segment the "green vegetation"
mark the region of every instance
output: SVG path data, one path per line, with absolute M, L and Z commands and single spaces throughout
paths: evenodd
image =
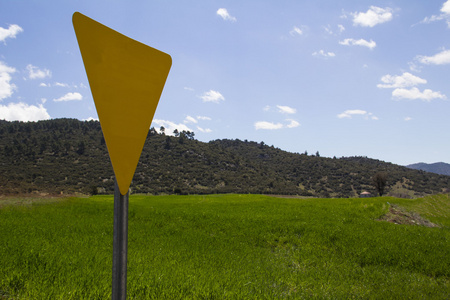
M 330 158 L 320 156 L 318 151 L 313 155 L 286 152 L 261 142 L 234 140 L 217 140 L 206 143 L 195 140 L 193 132 L 176 132 L 174 137 L 158 133 L 150 129 L 131 187 L 133 193 L 170 194 L 200 194 L 237 193 L 297 195 L 315 197 L 355 197 L 365 190 L 377 194 L 372 178 L 379 172 L 386 174 L 385 195 L 413 198 L 444 192 L 450 189 L 450 177 L 407 168 L 377 160 L 364 157 Z M 7 195 L 34 194 L 112 194 L 114 189 L 113 173 L 99 122 L 93 121 L 86 122 L 70 119 L 57 119 L 29 123 L 0 121 L 0 194 Z M 299 148 L 308 148 L 299 141 Z
M 436 195 L 430 196 L 424 198 L 413 200 L 406 200 L 402 201 L 402 206 L 408 209 L 416 212 L 433 222 L 450 228 L 450 218 L 449 220 L 450 212 L 450 203 L 449 194 L 444 195 L 440 195 Z
M 450 295 L 450 207 L 448 194 L 412 200 L 388 197 L 357 199 L 323 199 L 277 198 L 259 195 L 230 195 L 164 196 L 144 196 L 134 195 L 130 197 L 129 234 L 128 298 L 133 299 L 343 299 L 353 298 L 376 299 L 448 299 Z M 112 196 L 94 196 L 90 198 L 70 198 L 42 204 L 30 199 L 13 204 L 11 200 L 0 208 L 0 297 L 19 299 L 105 299 L 110 297 L 112 248 L 113 202 Z M 432 228 L 418 226 L 398 225 L 377 220 L 389 210 L 388 202 L 420 213 L 443 226 Z

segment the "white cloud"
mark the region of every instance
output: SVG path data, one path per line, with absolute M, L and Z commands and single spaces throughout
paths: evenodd
M 431 64 L 438 65 L 449 64 L 450 62 L 450 50 L 445 50 L 439 53 L 438 53 L 433 56 L 417 56 L 416 58 L 420 63 L 425 64 Z
M 419 89 L 415 87 L 411 89 L 399 88 L 395 89 L 392 93 L 392 96 L 396 98 L 403 99 L 409 99 L 414 100 L 418 99 L 426 101 L 430 101 L 434 99 L 446 99 L 446 96 L 440 92 L 435 92 L 429 89 L 425 89 L 422 93 Z
M 415 86 L 419 84 L 426 84 L 427 80 L 421 78 L 413 75 L 411 73 L 405 72 L 400 76 L 398 76 L 386 75 L 381 78 L 381 81 L 385 84 L 378 84 L 377 87 L 380 88 L 402 88 Z
M 423 23 L 428 24 L 436 21 L 440 21 L 446 19 L 446 15 L 444 14 L 440 14 L 442 15 L 433 15 L 430 17 L 426 17 L 419 23 Z
M 343 10 L 342 11 L 342 15 L 339 17 L 342 19 L 348 19 L 348 15 L 352 15 L 352 13 L 348 13 Z
M 254 123 L 254 126 L 256 130 L 262 129 L 267 130 L 274 130 L 283 128 L 283 124 L 279 123 L 275 123 L 263 121 L 259 121 Z
M 216 13 L 218 15 L 223 18 L 223 20 L 234 22 L 238 21 L 237 20 L 236 18 L 232 16 L 228 13 L 227 9 L 223 8 L 219 8 Z
M 254 123 L 254 126 L 256 130 L 262 129 L 265 130 L 274 130 L 286 128 L 295 128 L 301 125 L 300 124 L 300 123 L 295 120 L 291 119 L 286 119 L 286 121 L 290 123 L 288 123 L 284 125 L 281 123 L 276 123 L 264 121 L 259 121 Z
M 205 129 L 198 126 L 197 125 L 197 129 L 201 132 L 204 133 L 208 133 L 212 132 L 212 130 L 208 128 L 205 128 Z
M 350 38 L 346 39 L 342 40 L 344 41 L 339 41 L 339 44 L 343 45 L 352 46 L 360 46 L 367 47 L 371 49 L 375 48 L 377 43 L 372 40 L 371 39 L 369 43 L 367 40 L 361 39 L 357 40 Z
M 83 99 L 82 95 L 80 93 L 76 92 L 74 93 L 70 92 L 61 97 L 53 100 L 53 101 L 57 102 L 68 101 L 78 101 Z
M 324 50 L 320 50 L 320 51 L 312 53 L 313 56 L 318 56 L 326 58 L 330 57 L 334 57 L 336 56 L 335 53 L 331 52 L 325 52 Z
M 370 6 L 369 10 L 366 12 L 360 12 L 352 14 L 353 16 L 353 25 L 358 26 L 369 27 L 373 27 L 378 24 L 384 23 L 390 21 L 393 17 L 391 8 L 382 8 L 374 6 Z
M 47 69 L 42 69 L 42 70 L 37 67 L 30 64 L 25 68 L 28 70 L 30 79 L 42 79 L 47 77 L 51 77 L 51 71 Z
M 345 31 L 345 27 L 341 24 L 339 24 L 336 26 L 337 28 L 334 32 L 332 26 L 328 24 L 328 25 L 322 27 L 327 34 L 336 36 L 341 34 Z
M 287 121 L 291 122 L 285 126 L 288 128 L 292 128 L 299 127 L 300 125 L 300 123 L 296 121 L 291 119 L 287 119 Z
M 440 15 L 433 15 L 430 17 L 425 17 L 424 20 L 421 21 L 421 23 L 429 23 L 437 21 L 446 20 L 447 24 L 447 25 L 450 29 L 450 0 L 447 0 L 440 9 L 441 13 Z
M 47 111 L 41 103 L 39 106 L 30 105 L 23 103 L 10 103 L 7 105 L 0 105 L 0 118 L 9 121 L 33 121 L 44 120 L 51 119 Z
M 23 29 L 19 26 L 15 24 L 11 24 L 7 29 L 0 27 L 0 42 L 3 41 L 3 42 L 8 38 L 15 38 L 18 33 L 23 32 Z
M 354 115 L 363 115 L 367 114 L 367 111 L 361 110 L 347 110 L 342 113 L 336 116 L 339 118 L 350 118 Z
M 326 33 L 330 34 L 331 36 L 333 34 L 333 30 L 332 32 L 331 27 L 330 25 L 326 25 L 328 26 L 323 26 L 324 29 Z
M 288 107 L 290 106 L 285 106 L 277 105 L 277 109 L 278 108 L 280 113 L 290 114 L 294 114 L 296 113 L 296 109 L 294 108 Z
M 190 91 L 194 91 L 194 89 L 190 87 L 184 87 L 184 89 Z
M 69 85 L 65 83 L 55 82 L 53 85 L 49 83 L 45 83 L 43 82 L 38 85 L 41 87 L 49 87 L 53 86 L 60 87 L 64 87 L 68 88 L 69 86 Z M 77 88 L 77 86 L 75 85 L 72 87 Z
M 168 135 L 174 135 L 173 132 L 176 128 L 179 132 L 184 131 L 188 131 L 192 132 L 193 130 L 188 127 L 184 124 L 183 123 L 177 124 L 173 122 L 166 120 L 154 119 L 151 126 L 154 127 L 159 132 L 161 126 L 165 127 L 165 134 Z
M 274 130 L 286 128 L 294 128 L 300 126 L 300 123 L 295 120 L 291 119 L 286 119 L 287 123 L 283 124 L 279 122 L 278 123 L 263 121 L 259 121 L 254 123 L 254 126 L 256 130 L 262 129 L 267 130 Z M 276 105 L 278 109 L 278 113 L 285 114 L 294 114 L 298 111 L 296 109 L 288 106 Z M 268 105 L 263 108 L 264 111 L 268 111 L 272 108 Z
M 81 120 L 84 121 L 99 121 L 99 119 L 97 118 L 90 117 L 86 119 Z
M 298 27 L 294 26 L 292 30 L 290 31 L 290 35 L 294 36 L 297 35 L 302 35 L 303 33 L 303 31 Z
M 11 74 L 17 71 L 13 68 L 8 66 L 0 60 L 0 101 L 11 96 L 16 88 L 16 86 L 12 83 L 11 82 L 11 78 L 12 80 Z
M 202 120 L 211 121 L 211 118 L 206 116 L 197 116 L 198 121 L 199 120 Z
M 400 76 L 384 75 L 381 79 L 385 84 L 378 84 L 377 87 L 380 88 L 393 88 L 392 97 L 399 99 L 409 99 L 413 100 L 418 99 L 426 101 L 430 101 L 434 99 L 446 99 L 446 96 L 440 92 L 435 92 L 429 89 L 426 89 L 422 92 L 415 86 L 421 84 L 426 84 L 427 80 L 421 78 L 413 75 L 407 72 L 405 72 Z
M 342 113 L 337 115 L 338 118 L 351 118 L 356 115 L 365 116 L 363 117 L 367 120 L 369 119 L 374 120 L 378 120 L 378 117 L 375 116 L 371 113 L 364 110 L 360 110 L 356 109 L 358 110 L 347 110 Z
M 203 101 L 204 102 L 211 102 L 218 103 L 222 100 L 223 101 L 225 100 L 224 96 L 219 92 L 217 91 L 211 90 L 207 92 L 206 92 L 201 96 L 200 97 Z
M 445 14 L 450 14 L 450 0 L 447 0 L 443 5 L 441 9 L 441 13 L 442 12 Z
M 185 119 L 184 122 L 185 123 L 198 123 L 198 122 L 195 118 L 188 115 Z
M 409 68 L 411 71 L 416 72 L 420 72 L 421 70 L 421 66 L 419 66 L 414 62 L 408 62 Z M 416 59 L 417 61 L 417 58 Z
M 69 87 L 69 85 L 65 83 L 55 82 L 55 84 L 53 85 L 60 87 Z
M 413 119 L 410 117 L 406 117 L 405 116 L 404 121 L 409 121 Z

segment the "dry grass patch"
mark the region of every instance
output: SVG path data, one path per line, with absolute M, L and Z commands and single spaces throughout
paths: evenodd
M 389 210 L 385 215 L 378 219 L 380 221 L 385 221 L 396 224 L 403 225 L 416 225 L 428 227 L 440 227 L 439 225 L 435 224 L 419 215 L 418 213 L 407 211 L 406 209 L 394 204 L 390 204 Z

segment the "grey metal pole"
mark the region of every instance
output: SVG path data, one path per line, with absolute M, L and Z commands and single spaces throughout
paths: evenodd
M 127 292 L 127 269 L 128 223 L 128 212 L 129 192 L 124 196 L 120 194 L 119 188 L 116 179 L 115 181 L 114 206 L 113 244 L 113 256 L 112 279 L 112 300 L 125 300 Z

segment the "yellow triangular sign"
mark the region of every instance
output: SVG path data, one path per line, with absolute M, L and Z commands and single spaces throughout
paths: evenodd
M 129 38 L 87 17 L 77 11 L 73 16 L 73 24 L 102 129 L 120 192 L 123 196 L 127 193 L 141 153 L 160 97 L 172 63 L 171 57 L 167 54 Z

